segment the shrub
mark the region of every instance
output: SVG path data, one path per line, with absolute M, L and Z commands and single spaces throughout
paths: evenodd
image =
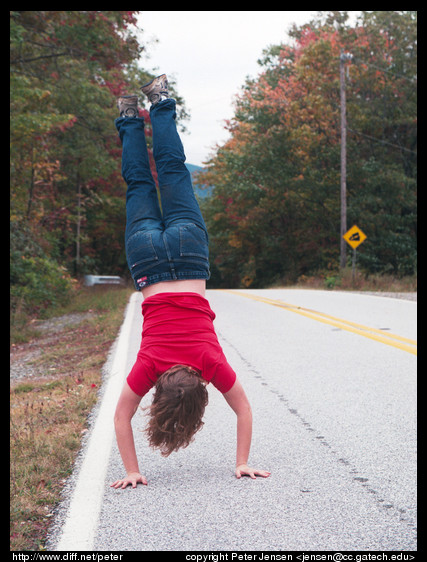
M 23 313 L 28 314 L 41 313 L 49 307 L 65 303 L 70 296 L 73 280 L 64 267 L 46 253 L 37 242 L 29 229 L 16 224 L 11 229 L 10 280 L 10 301 L 12 314 Z

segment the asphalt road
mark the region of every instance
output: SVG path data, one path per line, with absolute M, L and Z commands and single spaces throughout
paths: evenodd
M 115 491 L 108 484 L 124 475 L 111 425 L 117 393 L 139 349 L 141 328 L 140 295 L 135 293 L 129 305 L 121 339 L 113 351 L 105 383 L 105 402 L 94 415 L 94 427 L 70 486 L 69 497 L 60 510 L 50 546 L 59 550 L 129 551 L 161 550 L 180 551 L 222 551 L 416 550 L 416 346 L 416 302 L 353 293 L 280 289 L 244 291 L 208 291 L 207 297 L 217 316 L 215 324 L 222 348 L 245 388 L 253 409 L 254 426 L 250 465 L 272 471 L 269 479 L 234 478 L 235 437 L 235 416 L 219 392 L 209 387 L 210 402 L 205 415 L 205 426 L 191 446 L 165 459 L 147 447 L 143 435 L 144 415 L 137 412 L 133 423 L 141 470 L 149 485 Z M 150 403 L 151 393 L 142 399 L 142 407 Z

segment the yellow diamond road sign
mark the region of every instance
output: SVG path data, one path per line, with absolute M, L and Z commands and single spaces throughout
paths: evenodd
M 367 237 L 360 228 L 355 225 L 347 231 L 343 236 L 347 243 L 354 249 L 356 249 Z

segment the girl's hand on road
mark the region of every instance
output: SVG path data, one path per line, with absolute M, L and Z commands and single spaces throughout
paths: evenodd
M 256 479 L 256 476 L 260 476 L 264 478 L 269 477 L 271 473 L 269 471 L 254 469 L 249 467 L 245 464 L 241 464 L 237 466 L 236 465 L 235 474 L 238 479 L 242 476 L 249 476 L 253 479 Z
M 143 485 L 147 485 L 147 481 L 145 477 L 139 473 L 134 472 L 128 474 L 124 479 L 118 480 L 111 484 L 110 487 L 119 488 L 125 489 L 130 484 L 134 489 L 140 481 Z

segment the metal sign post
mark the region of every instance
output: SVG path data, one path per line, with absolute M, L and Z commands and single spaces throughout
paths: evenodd
M 354 285 L 356 269 L 356 253 L 357 251 L 355 247 L 353 250 L 352 268 L 352 281 L 353 285 Z

